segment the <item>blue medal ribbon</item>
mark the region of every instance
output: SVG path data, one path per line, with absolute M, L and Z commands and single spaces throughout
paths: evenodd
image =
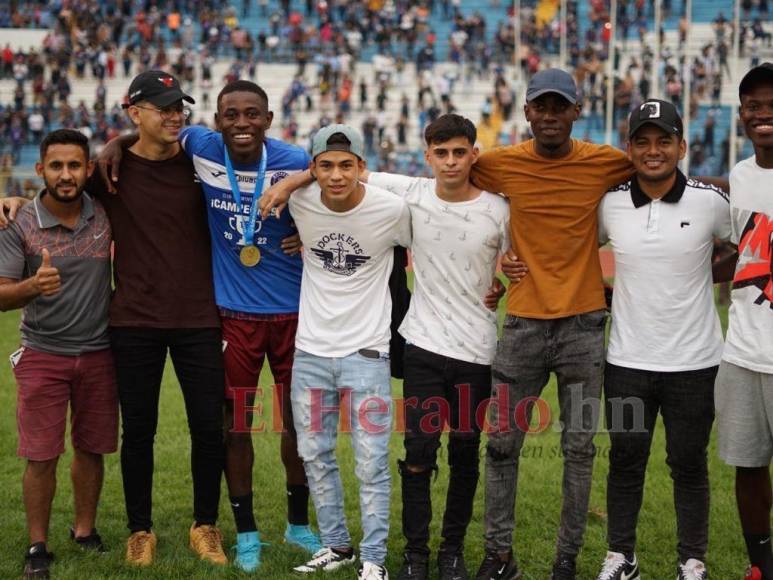
M 257 172 L 257 178 L 248 220 L 244 225 L 244 238 L 246 246 L 253 246 L 257 214 L 258 200 L 262 192 L 265 177 L 267 162 L 267 155 L 265 143 L 262 146 L 262 153 Z M 229 156 L 227 146 L 224 145 L 224 156 L 227 173 L 232 193 L 239 209 L 240 218 L 244 213 L 244 208 L 242 202 L 240 189 L 232 163 Z

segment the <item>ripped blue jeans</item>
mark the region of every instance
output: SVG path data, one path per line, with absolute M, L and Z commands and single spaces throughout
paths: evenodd
M 358 353 L 339 358 L 321 357 L 296 349 L 293 368 L 291 395 L 294 422 L 298 438 L 298 452 L 304 463 L 311 495 L 315 506 L 322 544 L 326 547 L 343 548 L 351 546 L 351 539 L 345 520 L 343 491 L 336 454 L 336 441 L 340 423 L 341 432 L 351 432 L 356 474 L 359 481 L 359 494 L 363 537 L 360 547 L 360 560 L 383 565 L 386 559 L 389 525 L 391 480 L 388 459 L 388 446 L 392 425 L 392 404 L 389 357 L 383 353 L 377 358 L 369 358 Z

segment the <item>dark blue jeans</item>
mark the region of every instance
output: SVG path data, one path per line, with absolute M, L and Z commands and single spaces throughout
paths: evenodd
M 489 436 L 486 461 L 485 532 L 486 550 L 506 553 L 511 549 L 515 520 L 514 514 L 520 454 L 534 405 L 526 402 L 540 396 L 552 371 L 557 375 L 561 428 L 561 448 L 564 464 L 562 487 L 562 510 L 556 550 L 567 555 L 577 555 L 581 547 L 586 526 L 595 450 L 593 439 L 600 419 L 603 372 L 606 311 L 601 310 L 558 319 L 544 320 L 507 316 L 492 369 L 492 404 L 489 408 L 489 420 L 495 429 Z M 518 416 L 524 413 L 526 421 L 518 421 Z M 506 404 L 499 404 L 498 399 L 506 397 Z
M 718 367 L 679 372 L 661 372 L 633 369 L 607 364 L 604 385 L 607 429 L 611 440 L 610 465 L 607 490 L 608 538 L 610 550 L 627 554 L 635 550 L 637 521 L 642 502 L 645 477 L 652 438 L 659 411 L 665 425 L 667 460 L 674 486 L 674 500 L 677 520 L 678 552 L 682 563 L 691 557 L 704 561 L 708 540 L 709 510 L 709 485 L 707 461 L 707 447 L 714 418 L 714 383 Z

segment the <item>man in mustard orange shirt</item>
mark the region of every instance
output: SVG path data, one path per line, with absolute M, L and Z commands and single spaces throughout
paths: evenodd
M 471 178 L 479 188 L 503 193 L 509 200 L 511 212 L 510 232 L 513 251 L 529 266 L 530 276 L 508 287 L 507 316 L 492 369 L 494 401 L 507 399 L 507 404 L 492 406 L 489 419 L 494 432 L 490 434 L 486 457 L 485 534 L 486 554 L 478 572 L 477 579 L 512 580 L 522 577 L 512 553 L 512 536 L 515 525 L 514 512 L 520 453 L 525 437 L 524 423 L 513 424 L 520 401 L 539 397 L 553 371 L 557 377 L 562 426 L 561 449 L 564 460 L 562 513 L 552 580 L 575 579 L 575 561 L 582 544 L 586 524 L 595 449 L 593 441 L 601 411 L 600 400 L 603 378 L 606 305 L 598 254 L 597 207 L 607 189 L 630 178 L 634 170 L 622 150 L 571 139 L 571 130 L 581 111 L 573 78 L 564 71 L 550 68 L 533 76 L 527 88 L 525 113 L 535 139 L 486 152 L 473 167 Z M 534 405 L 528 404 L 529 419 Z

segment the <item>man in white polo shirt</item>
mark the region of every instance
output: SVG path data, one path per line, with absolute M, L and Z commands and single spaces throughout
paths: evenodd
M 642 500 L 646 469 L 657 416 L 660 411 L 666 431 L 667 460 L 674 484 L 679 557 L 677 580 L 702 580 L 708 577 L 704 563 L 708 540 L 709 488 L 706 450 L 714 417 L 714 381 L 722 353 L 722 331 L 713 298 L 711 260 L 714 238 L 730 238 L 729 198 L 719 189 L 685 177 L 676 167 L 686 152 L 682 121 L 672 103 L 650 99 L 630 114 L 628 154 L 637 172 L 631 180 L 607 192 L 599 207 L 599 243 L 611 243 L 616 266 L 611 325 L 605 373 L 606 420 L 611 442 L 607 497 L 609 550 L 597 580 L 639 579 L 639 567 L 635 553 L 636 527 Z
M 385 566 L 389 523 L 390 481 L 388 453 L 392 414 L 389 354 L 391 301 L 388 283 L 392 268 L 395 246 L 411 246 L 411 220 L 406 202 L 389 192 L 358 182 L 365 165 L 362 137 L 346 125 L 329 125 L 313 136 L 311 170 L 317 182 L 293 194 L 288 205 L 305 248 L 291 393 L 299 454 L 303 460 L 324 548 L 294 571 L 301 573 L 331 571 L 354 562 L 355 557 L 344 514 L 343 490 L 336 458 L 336 437 L 341 413 L 343 430 L 351 430 L 356 474 L 358 478 L 363 537 L 360 546 L 359 580 L 385 580 L 389 577 Z

